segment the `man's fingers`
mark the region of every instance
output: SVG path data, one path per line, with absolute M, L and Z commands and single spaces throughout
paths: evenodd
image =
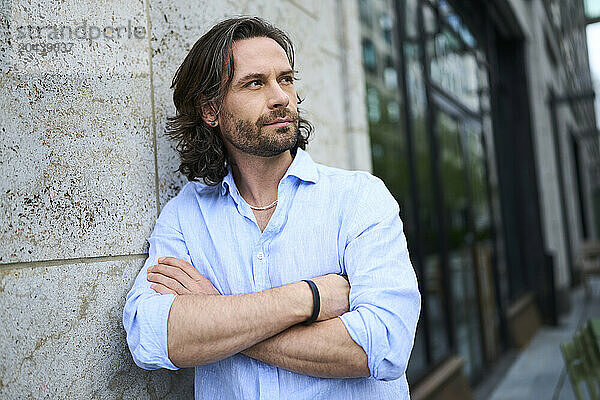
M 157 259 L 160 264 L 165 264 L 170 265 L 177 266 L 179 262 L 183 261 L 174 257 L 161 257 Z
M 198 294 L 219 295 L 220 293 L 208 279 L 199 272 L 188 262 L 172 257 L 159 257 L 159 265 L 154 265 L 148 268 L 148 273 L 159 273 L 165 275 L 174 279 L 183 285 L 188 290 L 192 293 Z
M 195 280 L 201 279 L 203 277 L 191 264 L 186 261 L 182 260 L 172 257 L 162 257 L 158 259 L 159 264 L 164 264 L 172 266 L 177 267 L 186 273 L 190 277 Z
M 187 294 L 191 292 L 183 286 L 179 281 L 168 276 L 164 275 L 160 273 L 149 273 L 147 279 L 151 282 L 157 283 L 173 291 L 177 294 Z
M 165 264 L 160 264 L 156 265 L 153 265 L 148 268 L 148 273 L 156 273 L 161 274 L 174 279 L 186 287 L 190 287 L 190 285 L 195 281 L 188 274 L 179 267 Z
M 157 283 L 153 283 L 150 287 L 158 293 L 161 294 L 173 294 L 177 295 L 179 293 L 177 293 L 173 290 L 161 284 Z

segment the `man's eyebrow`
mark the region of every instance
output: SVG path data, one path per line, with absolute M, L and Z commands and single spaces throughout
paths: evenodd
M 293 69 L 287 69 L 289 70 L 285 70 L 280 73 L 279 73 L 278 77 L 280 77 L 286 75 L 293 75 L 298 71 L 291 70 Z
M 264 79 L 266 75 L 261 73 L 250 73 L 246 75 L 245 75 L 236 81 L 235 85 L 239 85 L 246 82 L 256 79 Z M 283 71 L 278 74 L 278 78 L 282 76 L 289 75 L 294 75 L 295 71 L 291 69 L 288 69 Z
M 237 80 L 236 85 L 238 85 L 247 81 L 250 81 L 256 79 L 264 79 L 265 75 L 261 73 L 251 73 L 244 76 Z

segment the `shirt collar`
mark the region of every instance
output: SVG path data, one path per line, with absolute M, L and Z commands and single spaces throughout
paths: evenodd
M 228 188 L 233 187 L 235 187 L 235 185 L 232 173 L 231 167 L 229 164 L 227 165 L 228 173 L 223 179 L 221 183 L 221 195 L 225 195 L 227 192 Z
M 316 183 L 318 180 L 318 172 L 316 166 L 316 164 L 308 153 L 300 148 L 298 148 L 295 156 L 292 162 L 288 168 L 282 180 L 283 181 L 289 176 L 294 176 L 302 181 Z M 221 195 L 225 195 L 228 189 L 235 188 L 235 184 L 230 165 L 227 166 L 228 174 L 223 179 L 221 186 Z

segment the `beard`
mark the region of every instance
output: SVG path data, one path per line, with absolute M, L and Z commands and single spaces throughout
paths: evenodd
M 221 134 L 224 140 L 228 142 L 237 149 L 245 153 L 262 157 L 273 157 L 293 148 L 297 143 L 299 135 L 298 114 L 299 113 L 285 109 L 281 109 L 260 117 L 253 123 L 249 121 L 237 118 L 226 110 L 222 110 Z M 288 118 L 292 120 L 289 126 L 281 127 L 275 129 L 264 126 L 271 123 L 278 118 Z M 275 132 L 268 132 L 272 130 Z

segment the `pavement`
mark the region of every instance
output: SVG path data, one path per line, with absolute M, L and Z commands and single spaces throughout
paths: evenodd
M 559 346 L 563 342 L 570 341 L 577 328 L 590 318 L 600 318 L 600 282 L 595 280 L 592 284 L 592 295 L 586 299 L 581 288 L 572 290 L 572 307 L 570 312 L 560 318 L 559 325 L 555 327 L 543 326 L 524 350 L 518 353 L 514 351 L 506 355 L 504 363 L 508 363 L 502 370 L 502 375 L 483 384 L 481 388 L 476 388 L 474 395 L 476 400 L 540 400 L 544 399 L 561 400 L 571 400 L 575 399 Z

